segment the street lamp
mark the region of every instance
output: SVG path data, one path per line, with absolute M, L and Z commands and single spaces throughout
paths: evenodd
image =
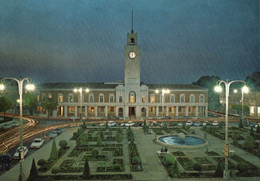
M 225 93 L 226 103 L 225 120 L 225 148 L 224 146 L 225 152 L 225 169 L 223 174 L 223 178 L 226 179 L 228 179 L 228 157 L 229 152 L 228 137 L 228 102 L 229 92 L 229 88 L 231 84 L 237 82 L 241 82 L 245 84 L 247 84 L 244 81 L 240 80 L 236 80 L 229 82 L 227 81 L 229 80 L 223 81 L 225 80 L 219 80 L 217 83 L 217 84 L 214 89 L 217 92 L 222 92 L 222 87 L 220 85 L 223 83 L 225 86 Z
M 243 117 L 243 113 L 244 105 L 243 106 L 244 100 L 243 102 L 244 98 L 244 93 L 249 93 L 249 88 L 247 86 L 243 86 L 241 90 L 242 95 L 241 99 L 242 105 L 242 110 L 241 117 Z M 236 88 L 234 91 L 234 93 L 237 93 L 238 92 Z
M 82 98 L 83 100 L 82 92 L 82 88 L 81 87 L 79 88 L 75 88 L 74 91 L 75 93 L 79 92 L 80 94 L 80 119 L 82 123 L 82 105 L 83 101 Z M 89 90 L 87 87 L 85 90 L 88 94 Z
M 168 89 L 164 89 L 164 88 L 160 90 L 156 89 L 155 92 L 157 95 L 161 90 L 161 92 L 162 102 L 161 100 L 162 104 L 162 118 L 164 118 L 164 94 L 166 94 L 170 93 L 170 90 Z
M 1 81 L 1 82 L 5 80 L 12 80 L 16 81 L 18 85 L 18 89 L 20 98 L 19 100 L 20 106 L 20 151 L 19 149 L 20 155 L 20 168 L 19 181 L 22 181 L 26 179 L 24 179 L 23 168 L 23 162 L 24 158 L 23 157 L 24 153 L 23 144 L 23 123 L 22 119 L 23 111 L 22 105 L 23 99 L 22 100 L 23 94 L 23 85 L 24 81 L 27 81 L 28 84 L 24 87 L 29 91 L 33 91 L 35 88 L 35 86 L 30 82 L 32 82 L 31 79 L 27 78 L 23 78 L 18 79 L 14 78 L 9 78 L 3 78 Z M 0 90 L 4 90 L 5 88 L 4 84 L 0 84 Z

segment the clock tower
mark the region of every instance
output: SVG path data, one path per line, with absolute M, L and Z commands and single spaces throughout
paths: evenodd
M 140 86 L 140 48 L 137 43 L 137 33 L 134 33 L 133 26 L 133 21 L 132 23 L 132 28 L 131 33 L 127 33 L 127 43 L 124 48 L 125 50 L 124 57 L 125 55 L 125 85 L 136 85 Z

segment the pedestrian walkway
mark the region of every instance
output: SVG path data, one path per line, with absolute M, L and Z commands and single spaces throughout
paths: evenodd
M 24 161 L 23 164 L 23 172 L 25 176 L 25 178 L 26 180 L 29 176 L 30 171 L 33 158 L 34 158 L 36 163 L 39 159 L 43 159 L 47 160 L 49 158 L 51 150 L 52 145 L 52 141 L 51 141 L 46 144 L 43 147 L 27 157 Z M 18 180 L 19 175 L 20 171 L 20 164 L 17 164 L 17 165 L 8 171 L 0 177 L 0 181 L 14 181 Z M 59 141 L 63 139 L 65 140 L 69 140 L 73 134 L 78 128 L 72 128 L 64 131 L 62 134 L 55 138 L 56 143 L 57 145 L 58 150 L 59 148 L 59 144 L 58 146 Z

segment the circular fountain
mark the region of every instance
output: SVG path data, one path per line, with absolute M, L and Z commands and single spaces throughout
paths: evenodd
M 204 139 L 193 135 L 186 136 L 186 135 L 182 133 L 178 133 L 180 134 L 174 135 L 162 136 L 157 138 L 156 142 L 159 144 L 163 146 L 177 148 L 197 148 L 206 146 L 208 144 L 207 140 Z

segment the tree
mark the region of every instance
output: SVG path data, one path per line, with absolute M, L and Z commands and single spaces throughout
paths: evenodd
M 35 95 L 32 93 L 26 93 L 25 95 L 24 93 L 23 100 L 23 106 L 27 109 L 29 110 L 30 115 L 33 115 L 33 111 L 35 108 L 37 104 Z
M 38 176 L 38 172 L 35 162 L 34 158 L 32 161 L 32 164 L 29 177 L 28 177 L 27 181 L 34 181 Z
M 117 143 L 121 143 L 123 141 L 123 137 L 122 137 L 121 133 L 118 133 L 116 137 L 116 139 Z
M 88 160 L 85 160 L 84 168 L 83 173 L 83 178 L 88 178 L 92 175 L 90 173 L 90 169 L 89 165 Z
M 250 132 L 250 136 L 254 137 L 254 134 L 253 127 L 251 127 Z
M 208 76 L 203 76 L 198 79 L 198 81 L 192 83 L 195 85 L 197 85 L 208 89 L 208 96 L 209 110 L 216 110 L 216 109 L 221 107 L 221 104 L 219 102 L 219 96 L 214 90 L 214 88 L 218 80 L 220 80 L 220 77 L 218 76 L 210 76 L 206 75 Z
M 106 121 L 105 126 L 105 130 L 108 129 L 108 121 Z
M 51 151 L 50 155 L 50 159 L 54 160 L 58 159 L 58 153 L 55 140 L 54 138 Z
M 215 172 L 215 177 L 223 177 L 223 165 L 220 163 L 219 162 L 217 168 Z
M 93 149 L 91 152 L 92 156 L 96 157 L 97 155 L 98 157 L 99 151 L 97 149 Z
M 98 146 L 102 146 L 102 140 L 100 134 L 99 134 L 97 138 L 97 144 Z
M 5 120 L 6 111 L 10 109 L 12 105 L 12 103 L 10 99 L 4 96 L 2 97 L 0 97 L 0 112 L 4 112 L 4 118 Z
M 67 145 L 67 141 L 65 140 L 60 140 L 59 143 L 59 145 L 63 150 L 66 149 Z
M 57 101 L 55 101 L 53 97 L 49 98 L 47 97 L 43 97 L 41 104 L 43 108 L 47 110 L 48 112 L 48 119 L 50 116 L 51 111 L 56 110 L 57 108 Z
M 78 146 L 85 145 L 86 141 L 84 136 L 82 135 L 80 136 L 76 139 L 76 145 Z

